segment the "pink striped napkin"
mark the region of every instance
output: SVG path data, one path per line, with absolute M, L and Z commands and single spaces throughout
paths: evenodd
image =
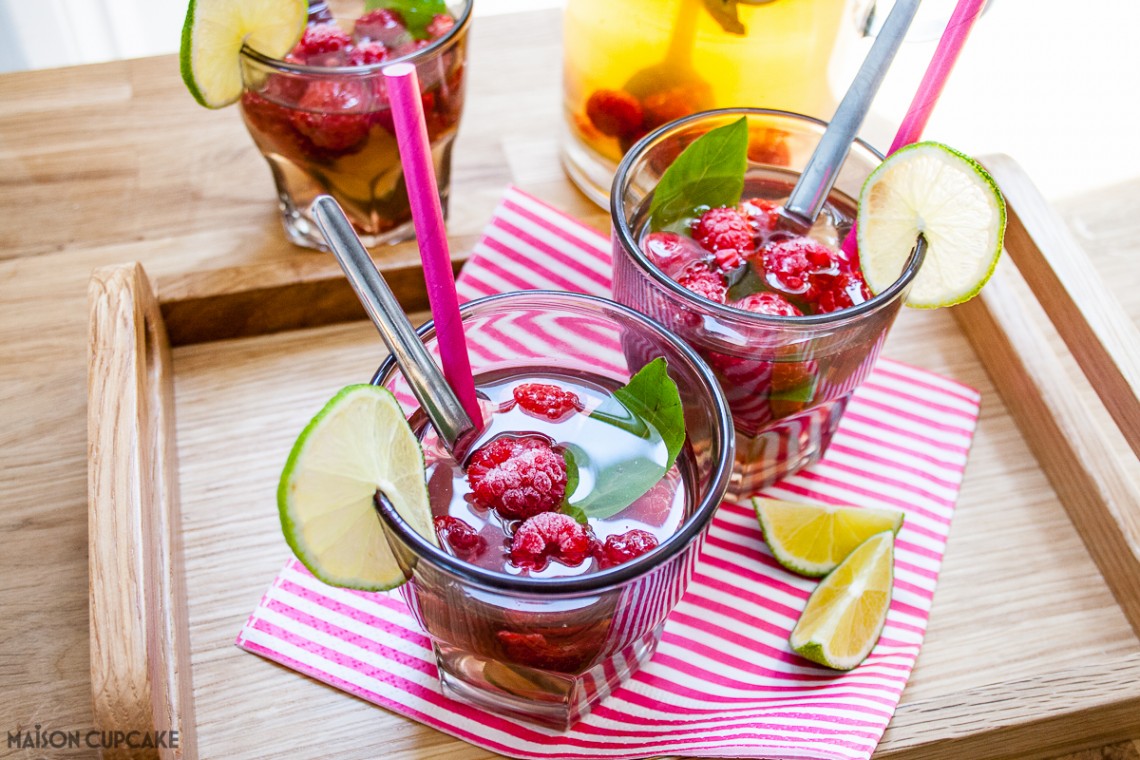
M 640 758 L 663 754 L 692 756 L 838 759 L 869 758 L 892 715 L 920 650 L 978 411 L 978 392 L 929 372 L 881 359 L 871 378 L 854 395 L 824 461 L 762 493 L 766 496 L 810 501 L 888 506 L 905 510 L 907 519 L 897 539 L 895 593 L 882 638 L 870 657 L 851 673 L 836 673 L 803 661 L 788 650 L 787 638 L 815 583 L 784 571 L 769 554 L 750 506 L 725 502 L 717 513 L 688 592 L 668 619 L 659 648 L 650 663 L 566 734 L 507 720 L 442 696 L 431 648 L 397 594 L 371 594 L 327 587 L 290 559 L 236 639 L 239 646 L 381 706 L 489 750 L 524 758 Z M 508 190 L 459 281 L 459 294 L 464 300 L 512 289 L 555 288 L 609 295 L 609 239 L 514 188 Z

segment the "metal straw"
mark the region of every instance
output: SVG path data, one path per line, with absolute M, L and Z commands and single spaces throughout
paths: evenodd
M 806 228 L 813 225 L 836 181 L 839 171 L 868 112 L 872 101 L 916 13 L 920 0 L 897 0 L 866 57 L 798 180 L 783 210 L 785 216 Z
M 472 422 L 439 368 L 427 351 L 391 290 L 371 259 L 339 205 L 331 196 L 323 195 L 313 200 L 312 209 L 318 227 L 331 248 L 363 306 L 401 370 L 412 391 L 440 438 L 452 451 L 460 437 L 473 428 Z

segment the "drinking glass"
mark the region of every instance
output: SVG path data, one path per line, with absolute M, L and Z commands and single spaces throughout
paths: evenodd
M 412 613 L 431 639 L 443 688 L 449 695 L 496 712 L 565 730 L 651 658 L 668 614 L 685 590 L 708 527 L 727 486 L 731 470 L 733 442 L 731 420 L 725 400 L 709 368 L 690 347 L 644 316 L 613 302 L 595 297 L 561 292 L 524 291 L 488 297 L 465 304 L 461 311 L 477 385 L 483 377 L 563 374 L 603 386 L 620 387 L 653 358 L 664 357 L 682 398 L 687 438 L 677 462 L 686 497 L 685 516 L 676 531 L 653 550 L 620 565 L 568 577 L 515 575 L 462 561 L 415 533 L 381 497 L 377 505 L 391 546 L 408 580 L 400 589 Z M 391 357 L 380 368 L 372 382 L 388 386 L 404 404 L 414 429 L 423 432 L 429 427 Z M 429 350 L 438 355 L 434 328 L 430 322 L 419 330 Z M 438 494 L 429 486 L 434 508 L 450 501 L 450 494 Z
M 634 146 L 618 168 L 611 195 L 614 298 L 656 320 L 690 344 L 708 362 L 724 388 L 734 420 L 736 440 L 735 467 L 729 491 L 736 498 L 755 492 L 819 460 L 824 455 L 851 395 L 868 376 L 921 263 L 921 246 L 910 259 L 899 280 L 881 293 L 852 308 L 830 313 L 796 317 L 771 316 L 742 311 L 701 297 L 681 286 L 651 263 L 638 245 L 652 193 L 665 170 L 687 145 L 710 130 L 745 117 L 749 128 L 749 152 L 745 196 L 759 188 L 778 188 L 786 198 L 826 127 L 825 122 L 803 115 L 759 109 L 726 109 L 693 115 L 659 129 Z M 881 154 L 857 139 L 843 165 L 828 202 L 847 218 L 835 232 L 835 244 L 842 240 L 856 209 L 855 200 L 867 175 L 881 162 Z
M 770 0 L 766 2 L 725 2 L 705 0 L 568 0 L 564 13 L 563 114 L 562 159 L 568 175 L 588 197 L 604 207 L 618 160 L 639 138 L 667 122 L 700 111 L 722 107 L 759 106 L 829 117 L 837 102 L 829 84 L 829 69 L 844 58 L 838 54 L 856 39 L 856 30 L 848 14 L 848 0 Z
M 268 163 L 276 186 L 282 223 L 288 240 L 300 246 L 328 250 L 308 207 L 321 193 L 335 197 L 366 246 L 402 241 L 415 236 L 382 69 L 399 60 L 416 65 L 441 200 L 446 214 L 448 200 L 452 149 L 464 102 L 466 47 L 472 0 L 454 0 L 447 4 L 456 21 L 453 27 L 439 38 L 423 45 L 408 55 L 362 66 L 313 66 L 268 57 L 245 45 L 241 51 L 243 87 L 240 111 L 253 139 Z M 334 22 L 351 36 L 356 22 L 337 18 Z

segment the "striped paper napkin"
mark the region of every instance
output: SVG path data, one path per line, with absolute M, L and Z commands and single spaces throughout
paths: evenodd
M 869 658 L 852 672 L 837 673 L 801 660 L 790 651 L 786 640 L 815 583 L 786 572 L 770 557 L 750 506 L 725 502 L 716 516 L 689 589 L 667 621 L 659 648 L 650 663 L 570 731 L 563 733 L 498 717 L 442 696 L 431 648 L 397 593 L 373 594 L 326 587 L 295 561 L 290 559 L 236 639 L 238 646 L 480 747 L 521 758 L 639 758 L 660 755 L 777 758 L 870 758 L 895 708 L 921 646 L 978 410 L 978 392 L 933 374 L 880 358 L 872 377 L 855 393 L 823 462 L 762 492 L 769 497 L 889 507 L 905 510 L 907 519 L 897 538 L 894 596 L 883 636 Z M 554 288 L 609 295 L 609 239 L 514 188 L 508 190 L 458 282 L 463 300 L 513 289 Z

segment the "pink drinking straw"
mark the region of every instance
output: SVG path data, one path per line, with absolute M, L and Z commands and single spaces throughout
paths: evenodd
M 430 145 L 415 66 L 409 63 L 397 63 L 383 69 L 414 226 L 423 265 L 428 298 L 435 326 L 444 375 L 474 425 L 481 428 L 482 416 L 476 392 L 459 307 L 443 214 L 432 162 Z
M 927 123 L 951 71 L 974 24 L 981 13 L 986 0 L 959 0 L 949 20 L 917 91 L 889 149 L 887 155 L 892 154 L 900 148 L 918 141 Z M 842 249 L 852 263 L 857 265 L 858 257 L 856 228 L 854 224 L 842 244 Z

